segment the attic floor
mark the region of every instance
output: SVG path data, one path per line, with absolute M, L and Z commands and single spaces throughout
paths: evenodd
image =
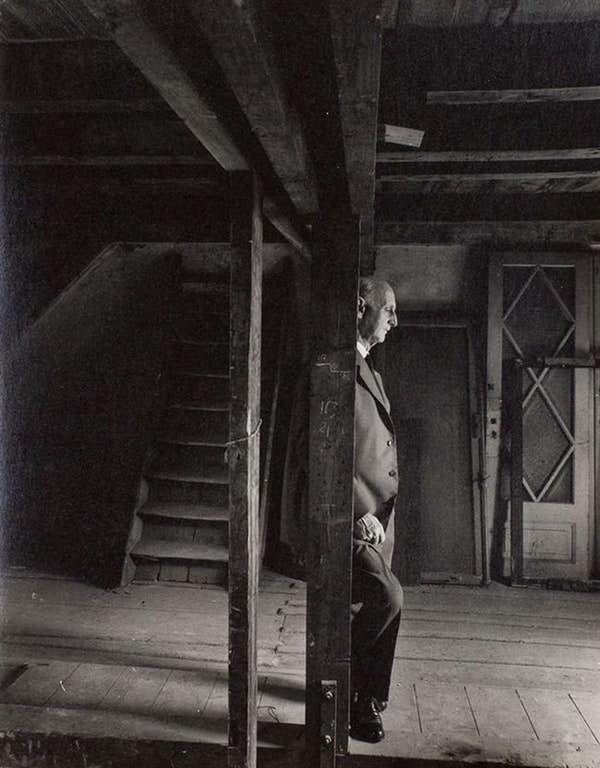
M 389 707 L 384 716 L 387 737 L 379 746 L 350 741 L 351 754 L 498 764 L 600 766 L 600 594 L 492 587 L 427 586 L 405 589 L 406 602 Z M 216 588 L 138 585 L 107 592 L 84 583 L 13 571 L 1 579 L 2 634 L 0 638 L 0 731 L 226 744 L 226 710 L 226 593 Z M 305 592 L 303 584 L 266 572 L 261 583 L 259 626 L 260 718 L 259 739 L 263 746 L 301 747 L 304 716 L 304 666 Z

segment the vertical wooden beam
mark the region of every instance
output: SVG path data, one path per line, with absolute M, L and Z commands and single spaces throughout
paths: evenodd
M 595 452 L 595 485 L 593 489 L 595 524 L 595 554 L 592 571 L 596 574 L 600 574 L 600 368 L 596 368 L 593 373 L 594 410 Z M 596 360 L 600 360 L 600 256 L 596 254 L 592 259 L 593 277 L 592 281 L 593 291 L 593 302 L 594 322 L 593 343 L 592 350 Z
M 511 422 L 510 426 L 511 440 L 511 520 L 510 524 L 511 540 L 511 584 L 518 584 L 522 582 L 524 560 L 523 543 L 523 515 L 524 511 L 523 494 L 523 377 L 524 371 L 522 361 L 515 358 L 513 365 L 513 386 L 511 394 Z
M 353 517 L 354 410 L 356 370 L 356 317 L 359 264 L 359 231 L 358 218 L 347 213 L 334 212 L 323 216 L 314 229 L 312 284 L 313 288 L 314 358 L 311 379 L 309 457 L 309 499 L 307 553 L 308 588 L 307 627 L 307 740 L 310 765 L 318 765 L 321 739 L 321 684 L 324 680 L 335 681 L 338 699 L 336 703 L 336 753 L 347 752 L 348 741 L 350 658 L 351 548 Z
M 233 174 L 232 179 L 232 210 L 230 304 L 230 444 L 228 452 L 229 478 L 229 731 L 228 766 L 232 768 L 255 768 L 257 757 L 257 654 L 256 625 L 259 565 L 259 467 L 261 306 L 262 302 L 262 250 L 263 238 L 260 188 L 255 175 L 251 186 L 249 174 Z
M 480 397 L 478 391 L 476 361 L 471 328 L 467 325 L 466 332 L 466 340 L 468 348 L 468 378 L 469 408 L 471 423 L 471 459 L 472 493 L 474 528 L 474 548 L 475 574 L 481 577 L 484 583 L 489 581 L 489 575 L 487 562 L 486 533 L 486 522 L 484 518 L 485 504 L 484 457 L 482 449 L 481 418 Z
M 486 559 L 488 564 L 492 564 L 492 548 L 494 544 L 495 518 L 499 511 L 499 489 L 502 395 L 502 353 L 503 331 L 503 269 L 502 258 L 499 253 L 491 253 L 489 257 L 488 270 L 488 305 L 487 340 L 486 412 L 485 461 L 484 474 L 486 478 L 485 498 L 486 504 L 484 515 L 487 536 Z

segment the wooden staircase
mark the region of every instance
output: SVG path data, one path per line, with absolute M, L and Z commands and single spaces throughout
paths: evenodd
M 141 524 L 141 536 L 129 554 L 135 565 L 135 581 L 226 584 L 228 565 L 229 478 L 225 455 L 229 432 L 229 296 L 228 273 L 205 275 L 191 259 L 184 259 L 180 286 L 181 290 L 171 314 L 171 337 L 167 368 L 163 376 L 161 413 L 155 441 L 150 450 L 142 482 L 144 503 L 136 512 Z

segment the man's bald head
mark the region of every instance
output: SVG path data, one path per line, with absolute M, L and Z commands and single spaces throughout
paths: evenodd
M 376 344 L 384 341 L 388 331 L 397 325 L 395 296 L 392 288 L 387 282 L 369 277 L 361 277 L 359 284 L 358 313 L 357 327 L 358 339 L 368 350 Z

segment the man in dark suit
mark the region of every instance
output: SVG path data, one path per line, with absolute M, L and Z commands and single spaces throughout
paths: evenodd
M 398 487 L 398 470 L 394 427 L 390 414 L 390 405 L 384 391 L 381 377 L 372 367 L 369 352 L 375 344 L 383 342 L 388 331 L 397 325 L 395 297 L 390 284 L 369 278 L 361 278 L 358 298 L 355 431 L 353 574 L 352 578 L 351 679 L 352 691 L 350 724 L 352 737 L 371 742 L 377 742 L 384 738 L 381 714 L 387 704 L 396 640 L 399 628 L 402 603 L 402 588 L 390 569 L 393 547 L 394 505 Z

